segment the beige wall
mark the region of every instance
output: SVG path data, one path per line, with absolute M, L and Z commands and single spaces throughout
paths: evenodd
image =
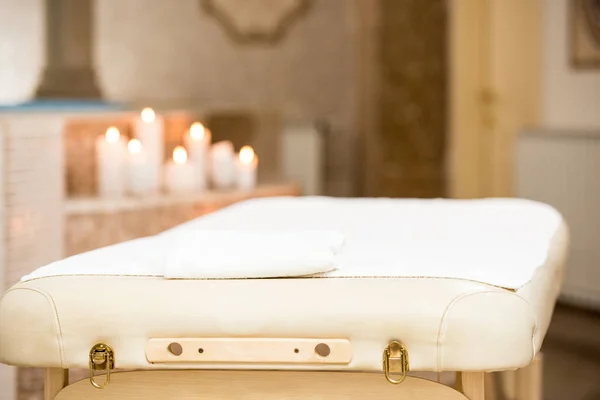
M 0 105 L 21 102 L 31 97 L 35 90 L 41 69 L 44 44 L 43 27 L 44 18 L 42 0 L 0 0 Z
M 543 34 L 544 42 L 544 54 L 542 75 L 543 85 L 542 123 L 545 127 L 571 129 L 587 129 L 600 128 L 600 69 L 582 71 L 574 70 L 569 64 L 570 55 L 569 51 L 568 0 L 544 0 L 544 30 Z
M 281 42 L 273 47 L 262 45 L 236 45 L 216 20 L 201 9 L 199 0 L 158 1 L 134 0 L 109 1 L 99 0 L 97 4 L 96 53 L 101 82 L 108 97 L 112 99 L 135 100 L 191 100 L 217 107 L 273 106 L 309 114 L 335 115 L 347 120 L 350 114 L 354 95 L 354 20 L 352 0 L 335 1 L 318 0 L 306 16 L 295 22 Z

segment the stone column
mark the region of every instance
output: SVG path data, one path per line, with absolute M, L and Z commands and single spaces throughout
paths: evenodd
M 46 12 L 46 66 L 36 96 L 38 98 L 56 98 L 97 99 L 102 96 L 96 82 L 96 77 L 93 64 L 93 12 L 94 0 L 45 0 Z
M 446 99 L 448 71 L 447 61 L 447 11 L 449 2 L 442 0 L 377 0 L 369 3 L 371 16 L 362 15 L 363 31 L 372 38 L 363 38 L 361 54 L 366 61 L 361 61 L 362 74 L 370 74 L 361 78 L 363 105 L 369 112 L 363 116 L 364 182 L 363 195 L 377 197 L 407 197 L 428 198 L 443 197 L 445 193 L 445 176 L 446 122 L 447 108 Z

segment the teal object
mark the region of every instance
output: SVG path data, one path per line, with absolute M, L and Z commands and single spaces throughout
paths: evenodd
M 0 114 L 6 112 L 14 113 L 15 112 L 78 112 L 101 111 L 123 111 L 129 109 L 127 105 L 122 103 L 107 102 L 99 100 L 47 99 L 49 100 L 36 100 L 19 104 L 11 105 L 0 105 Z

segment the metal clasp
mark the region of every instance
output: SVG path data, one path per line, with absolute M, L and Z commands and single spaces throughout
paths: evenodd
M 114 369 L 114 350 L 108 345 L 103 343 L 95 344 L 90 351 L 89 358 L 90 380 L 92 386 L 98 389 L 104 389 L 110 382 L 111 369 Z M 95 375 L 95 371 L 106 370 L 106 378 L 103 384 L 96 383 Z
M 406 347 L 401 343 L 397 341 L 391 341 L 384 350 L 383 355 L 383 368 L 386 380 L 393 384 L 401 384 L 405 379 L 409 370 L 410 370 L 409 365 L 408 353 Z M 391 374 L 400 374 L 400 378 L 396 379 L 391 378 Z

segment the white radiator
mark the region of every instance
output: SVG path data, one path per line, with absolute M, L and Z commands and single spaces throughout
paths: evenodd
M 600 309 L 600 132 L 548 131 L 541 130 L 522 133 L 517 142 L 516 167 L 516 196 L 545 202 L 557 208 L 565 217 L 571 231 L 571 249 L 561 298 L 564 301 L 591 308 Z
M 324 191 L 325 177 L 324 179 L 325 163 L 324 155 L 325 147 L 323 132 L 318 129 L 317 123 L 296 123 L 287 123 L 282 134 L 281 146 L 281 154 L 283 174 L 286 179 L 296 182 L 300 184 L 304 195 L 323 195 Z

